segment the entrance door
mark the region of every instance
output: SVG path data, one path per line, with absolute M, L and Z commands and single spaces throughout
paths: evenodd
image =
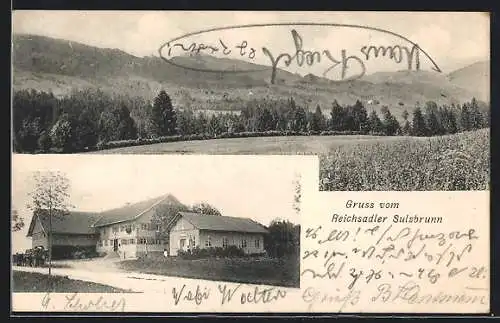
M 184 250 L 186 242 L 186 239 L 182 238 L 184 239 L 180 239 L 180 241 L 179 246 L 181 250 Z
M 116 251 L 114 252 L 118 251 L 118 239 L 114 239 L 113 242 L 113 251 Z

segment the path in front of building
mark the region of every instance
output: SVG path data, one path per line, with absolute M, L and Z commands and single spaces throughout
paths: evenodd
M 83 268 L 79 269 L 73 268 L 52 268 L 52 274 L 58 276 L 66 276 L 70 279 L 86 281 L 97 283 L 135 292 L 172 294 L 172 288 L 180 286 L 184 284 L 188 285 L 197 284 L 204 281 L 199 279 L 192 279 L 130 272 L 118 271 L 113 271 L 113 269 L 106 271 L 103 269 L 109 268 L 109 264 L 105 267 L 100 267 L 101 271 L 95 270 L 100 265 L 94 266 L 86 264 L 92 266 L 93 270 Z M 15 266 L 12 267 L 14 271 L 32 272 L 44 274 L 48 274 L 48 268 Z
M 56 260 L 52 262 L 54 267 L 75 269 L 96 272 L 124 272 L 118 265 L 120 261 L 119 257 L 112 258 L 108 258 L 104 257 L 105 258 L 80 259 Z

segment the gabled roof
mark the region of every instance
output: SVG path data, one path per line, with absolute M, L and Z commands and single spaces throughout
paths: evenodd
M 52 232 L 62 234 L 94 234 L 96 230 L 91 226 L 98 218 L 97 213 L 87 212 L 70 211 L 69 213 L 63 216 L 52 216 Z M 37 214 L 33 216 L 27 234 L 28 237 L 32 236 L 37 219 L 39 219 L 43 229 L 45 232 L 49 232 L 49 219 L 47 210 L 42 210 L 37 212 Z
M 120 223 L 136 219 L 137 218 L 157 205 L 161 204 L 166 203 L 177 205 L 181 205 L 181 203 L 171 194 L 161 196 L 157 197 L 136 203 L 123 206 L 124 207 L 117 208 L 99 213 L 100 217 L 93 225 L 96 227 L 100 227 L 113 224 Z
M 223 216 L 217 216 L 205 215 L 197 213 L 187 212 L 178 212 L 179 216 L 177 220 L 173 220 L 175 224 L 181 216 L 198 229 L 203 230 L 235 232 L 261 233 L 265 234 L 268 233 L 267 229 L 259 223 L 247 218 L 243 218 Z

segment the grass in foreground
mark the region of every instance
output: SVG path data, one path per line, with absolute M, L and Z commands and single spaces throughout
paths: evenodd
M 50 277 L 47 275 L 36 273 L 13 271 L 12 292 L 42 292 L 65 293 L 72 293 L 76 292 L 83 293 L 125 293 L 130 291 L 124 290 L 105 285 L 89 282 L 77 280 L 73 280 L 65 277 L 55 276 Z
M 300 287 L 300 275 L 299 270 L 300 260 L 296 257 L 292 257 L 280 259 L 262 258 L 216 258 L 189 260 L 176 257 L 155 257 L 151 258 L 132 260 L 127 260 L 120 263 L 122 269 L 144 273 L 189 278 L 223 281 L 243 283 L 273 285 L 289 287 Z
M 439 137 L 425 138 L 405 137 L 390 141 L 373 141 L 340 146 L 333 149 L 328 153 L 320 156 L 320 189 L 330 191 L 376 191 L 395 190 L 399 191 L 424 190 L 442 190 L 446 191 L 455 190 L 488 190 L 490 183 L 490 150 L 489 129 L 481 130 Z

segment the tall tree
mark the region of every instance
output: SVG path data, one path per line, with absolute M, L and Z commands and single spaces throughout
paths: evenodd
M 451 107 L 444 106 L 439 109 L 439 113 L 442 127 L 445 134 L 453 134 L 457 132 L 457 123 L 455 114 Z
M 215 114 L 213 114 L 210 118 L 208 124 L 208 133 L 213 136 L 216 136 L 222 133 L 223 131 L 219 116 Z
M 402 114 L 403 122 L 403 126 L 401 129 L 402 134 L 405 135 L 410 135 L 411 133 L 411 127 L 410 123 L 408 119 L 409 118 L 409 114 L 407 110 L 405 109 Z
M 52 127 L 49 134 L 53 147 L 59 148 L 64 152 L 70 152 L 75 149 L 74 140 L 75 135 L 74 132 L 75 123 L 69 115 L 65 113 L 61 115 L 57 121 Z
M 483 128 L 485 123 L 483 119 L 483 115 L 480 110 L 479 107 L 477 100 L 473 97 L 470 104 L 470 121 L 471 129 L 478 129 Z
M 194 126 L 195 130 L 195 133 L 200 134 L 205 134 L 207 131 L 208 127 L 208 123 L 209 121 L 205 113 L 201 111 L 200 110 L 195 118 Z
M 274 126 L 273 119 L 271 112 L 268 108 L 263 108 L 265 109 L 260 110 L 258 115 L 257 118 L 257 129 L 260 131 L 267 131 L 274 130 Z
M 425 117 L 424 117 L 426 124 L 426 128 L 428 132 L 427 135 L 432 136 L 440 135 L 444 134 L 444 129 L 438 116 L 438 108 L 436 103 L 432 101 L 428 101 L 427 103 L 426 101 L 425 113 Z
M 69 210 L 72 206 L 69 201 L 69 197 L 70 183 L 68 178 L 62 172 L 56 172 L 49 171 L 45 172 L 36 172 L 33 174 L 34 186 L 33 190 L 29 194 L 30 200 L 27 205 L 29 209 L 33 211 L 33 216 L 40 216 L 48 219 L 48 253 L 49 277 L 51 274 L 51 266 L 53 239 L 53 234 L 52 225 L 54 220 L 69 215 Z
M 349 112 L 350 112 L 350 116 L 352 119 L 351 129 L 350 130 L 363 132 L 364 134 L 367 130 L 367 120 L 368 118 L 366 109 L 362 103 L 358 100 L 357 99 L 354 105 L 350 107 Z
M 99 140 L 104 141 L 125 140 L 137 138 L 137 129 L 135 122 L 132 118 L 128 109 L 125 105 L 119 106 L 121 107 L 108 109 L 102 112 L 99 121 Z
M 177 127 L 176 122 L 176 115 L 170 98 L 168 94 L 163 90 L 155 97 L 153 105 L 151 109 L 150 116 L 151 122 L 156 136 L 165 136 L 174 135 Z
M 176 110 L 178 111 L 176 112 L 177 118 L 177 130 L 180 135 L 187 135 L 195 133 L 196 129 L 195 128 L 195 116 L 193 110 L 188 108 L 181 111 Z
M 415 136 L 426 136 L 427 134 L 426 124 L 425 121 L 421 108 L 417 106 L 414 110 L 413 112 L 412 127 L 412 135 Z
M 383 118 L 382 125 L 383 131 L 386 135 L 391 136 L 395 135 L 400 131 L 400 127 L 399 123 L 395 117 L 392 114 L 387 106 L 382 107 L 382 114 Z
M 292 130 L 294 131 L 303 132 L 307 130 L 307 115 L 305 110 L 301 107 L 297 107 L 295 110 L 293 121 L 293 125 Z
M 376 111 L 374 110 L 372 110 L 368 118 L 367 124 L 370 132 L 375 134 L 380 133 L 383 131 L 383 126 L 382 122 L 379 117 Z
M 311 121 L 311 125 L 310 127 L 312 131 L 318 131 L 316 132 L 323 131 L 325 128 L 325 118 L 319 104 L 318 104 L 315 111 L 312 115 Z
M 222 215 L 220 211 L 218 209 L 211 205 L 205 202 L 201 202 L 199 203 L 195 203 L 191 208 L 193 212 L 205 215 L 220 216 Z
M 265 242 L 265 249 L 270 256 L 279 258 L 284 257 L 294 256 L 299 253 L 300 245 L 300 227 L 287 220 L 275 219 L 270 224 L 268 228 L 269 233 L 266 237 Z
M 472 129 L 472 127 L 470 107 L 468 103 L 464 103 L 461 108 L 460 115 L 460 130 L 463 131 L 468 131 Z
M 166 204 L 161 204 L 156 207 L 153 213 L 151 223 L 154 227 L 159 226 L 160 228 L 159 233 L 158 231 L 159 238 L 165 241 L 169 241 L 169 226 L 174 218 L 178 212 L 184 211 L 185 212 L 189 211 L 189 208 L 181 203 L 177 204 L 169 203 L 164 203 Z
M 335 131 L 340 131 L 345 130 L 345 117 L 346 119 L 345 109 L 336 101 L 338 100 L 334 100 L 330 114 L 329 127 L 330 130 Z

